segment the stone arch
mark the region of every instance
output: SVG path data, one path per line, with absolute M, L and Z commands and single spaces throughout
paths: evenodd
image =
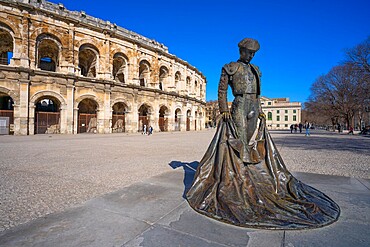
M 160 90 L 164 90 L 164 86 L 167 84 L 169 75 L 169 70 L 167 66 L 163 65 L 161 67 L 160 65 L 159 74 L 159 88 Z
M 36 66 L 42 70 L 51 71 L 55 71 L 59 67 L 59 63 L 61 56 L 62 44 L 59 38 L 52 34 L 48 33 L 42 33 L 37 36 L 36 40 L 35 59 Z
M 181 125 L 182 119 L 181 121 L 182 115 L 182 111 L 180 107 L 176 107 L 174 113 L 174 130 L 177 131 L 181 131 Z
M 0 29 L 6 30 L 12 35 L 13 39 L 13 40 L 17 38 L 21 37 L 20 29 L 18 27 L 14 26 L 14 24 L 8 21 L 10 20 L 6 19 L 3 19 L 5 18 L 0 17 Z
M 99 100 L 97 100 L 97 97 L 90 95 L 83 95 L 76 100 L 78 112 L 77 113 L 77 133 L 98 133 L 98 120 L 99 104 Z
M 127 109 L 126 108 L 127 112 L 131 112 L 132 110 L 132 105 L 124 98 L 116 98 L 115 100 L 111 101 L 111 106 L 112 106 L 117 103 L 121 103 L 120 102 L 126 105 Z
M 144 103 L 142 103 L 138 109 L 138 132 L 142 131 L 144 128 L 144 126 L 146 126 L 145 129 L 147 130 L 151 123 L 151 116 L 153 112 L 153 108 L 150 104 Z
M 13 56 L 13 54 L 15 46 L 14 32 L 13 31 L 9 26 L 5 24 L 0 22 L 0 64 L 4 65 L 8 65 L 10 62 L 10 60 Z
M 13 102 L 14 106 L 15 105 L 19 104 L 20 100 L 19 102 L 19 95 L 12 90 L 9 89 L 4 87 L 0 86 L 0 93 L 2 93 L 8 95 L 12 98 Z
M 159 117 L 158 124 L 160 131 L 164 132 L 167 131 L 168 131 L 168 117 L 170 114 L 169 108 L 165 105 L 160 105 L 159 113 Z
M 14 96 L 16 95 L 11 91 L 7 89 L 0 87 L 0 116 L 3 117 L 9 117 L 9 124 L 12 125 L 14 124 L 14 108 L 15 102 L 13 96 L 12 98 L 12 94 Z
M 61 122 L 64 121 L 63 117 L 62 110 L 65 110 L 66 101 L 61 95 L 55 92 L 46 90 L 44 91 L 40 91 L 34 94 L 30 99 L 30 116 L 34 121 L 30 123 L 33 124 L 34 134 L 59 134 L 60 132 Z
M 187 109 L 186 114 L 186 131 L 190 131 L 191 121 L 192 114 L 191 113 L 191 109 Z
M 36 41 L 39 36 L 43 34 L 47 34 L 53 37 L 57 40 L 58 40 L 60 44 L 64 47 L 67 47 L 68 45 L 68 40 L 64 39 L 64 40 L 59 37 L 63 35 L 63 34 L 56 29 L 51 28 L 47 27 L 37 27 L 30 35 L 30 40 L 32 40 Z
M 75 100 L 74 104 L 74 108 L 77 109 L 78 109 L 78 104 L 79 106 L 80 102 L 86 99 L 90 99 L 95 101 L 97 103 L 97 107 L 98 111 L 103 105 L 103 101 L 101 100 L 96 96 L 92 94 L 85 94 L 80 96 Z
M 112 105 L 112 133 L 121 133 L 126 131 L 126 118 L 127 106 L 124 102 L 120 101 L 118 101 Z
M 57 93 L 53 91 L 43 90 L 44 91 L 39 91 L 32 96 L 30 98 L 30 105 L 34 106 L 39 99 L 42 98 L 48 97 L 52 97 L 58 100 L 60 104 L 60 107 L 62 107 L 66 106 L 66 101 L 63 96 L 58 93 Z
M 141 59 L 139 63 L 139 74 L 140 86 L 142 86 L 144 87 L 148 85 L 150 78 L 151 74 L 150 76 L 151 66 L 147 59 Z
M 99 61 L 99 51 L 97 47 L 90 43 L 85 43 L 79 47 L 78 58 L 79 59 L 78 66 L 80 69 L 81 75 L 87 77 L 96 77 L 98 69 Z
M 186 91 L 187 89 L 189 93 L 190 92 L 191 82 L 191 78 L 192 77 L 188 76 L 186 78 Z
M 129 69 L 128 68 L 129 60 L 127 56 L 124 53 L 118 52 L 113 55 L 113 62 L 112 75 L 114 80 L 119 82 L 124 83 L 126 82 L 128 77 L 128 73 Z
M 175 84 L 174 86 L 176 91 L 178 91 L 180 89 L 181 79 L 181 73 L 180 71 L 176 71 L 175 76 Z

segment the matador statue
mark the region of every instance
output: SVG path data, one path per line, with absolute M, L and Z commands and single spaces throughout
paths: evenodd
M 221 113 L 215 135 L 197 169 L 193 183 L 187 194 L 187 200 L 191 207 L 198 212 L 214 219 L 238 226 L 272 229 L 300 229 L 321 227 L 335 222 L 339 218 L 340 208 L 336 203 L 322 192 L 299 181 L 287 169 L 266 127 L 266 118 L 262 111 L 260 100 L 261 89 L 260 80 L 261 74 L 257 66 L 250 63 L 255 54 L 260 48 L 258 41 L 250 38 L 244 38 L 239 44 L 240 60 L 225 65 L 222 69 L 218 92 L 219 109 Z M 227 93 L 228 85 L 230 85 L 234 98 L 230 112 L 227 103 Z

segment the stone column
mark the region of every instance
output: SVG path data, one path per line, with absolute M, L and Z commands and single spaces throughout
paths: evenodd
M 112 112 L 112 107 L 110 103 L 111 101 L 110 95 L 111 91 L 110 86 L 109 84 L 105 84 L 103 107 L 104 107 L 103 112 L 104 110 L 103 128 L 103 132 L 101 133 L 111 133 Z
M 66 110 L 66 121 L 65 119 L 66 127 L 66 134 L 76 134 L 77 132 L 77 130 L 74 125 L 75 121 L 74 116 L 75 118 L 75 114 L 77 115 L 74 110 L 74 106 L 75 102 L 74 103 L 75 93 L 75 87 L 73 84 L 73 80 L 71 79 L 68 80 L 67 89 L 67 95 L 66 99 L 67 103 Z
M 28 133 L 28 127 L 30 136 L 34 132 L 33 127 L 33 118 L 32 121 L 32 126 L 29 124 L 28 113 L 29 110 L 34 112 L 34 107 L 31 109 L 29 109 L 29 88 L 30 82 L 28 79 L 28 73 L 22 72 L 21 73 L 21 78 L 19 84 L 19 102 L 19 130 L 17 134 L 22 135 L 27 135 Z
M 60 108 L 60 127 L 59 125 L 60 134 L 68 134 L 67 130 L 68 128 L 67 122 L 68 110 L 68 105 L 66 104 L 62 104 Z

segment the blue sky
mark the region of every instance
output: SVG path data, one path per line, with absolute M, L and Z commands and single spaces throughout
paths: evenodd
M 51 0 L 55 3 L 63 3 L 68 10 L 84 11 L 88 14 L 111 22 L 164 44 L 169 48 L 169 52 L 188 62 L 199 69 L 207 78 L 207 100 L 217 99 L 217 89 L 221 69 L 224 64 L 237 60 L 239 55 L 237 44 L 240 40 L 246 37 L 256 38 L 260 43 L 261 48 L 254 58 L 252 62 L 260 67 L 262 74 L 262 95 L 270 98 L 279 97 L 289 97 L 291 101 L 305 102 L 310 95 L 310 87 L 317 77 L 328 72 L 332 67 L 337 65 L 344 60 L 345 49 L 351 48 L 363 41 L 370 35 L 370 0 L 335 1 L 329 0 L 271 0 L 267 1 L 259 0 L 250 1 L 244 0 L 156 0 L 125 1 L 121 0 Z

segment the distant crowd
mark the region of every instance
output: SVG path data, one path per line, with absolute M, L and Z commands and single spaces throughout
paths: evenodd
M 304 124 L 301 123 L 297 124 L 298 123 L 290 125 L 290 129 L 292 134 L 294 130 L 294 133 L 297 133 L 299 129 L 299 133 L 302 133 L 303 127 L 305 130 L 305 136 L 310 136 L 310 129 L 312 128 L 312 124 L 307 121 L 306 120 Z

